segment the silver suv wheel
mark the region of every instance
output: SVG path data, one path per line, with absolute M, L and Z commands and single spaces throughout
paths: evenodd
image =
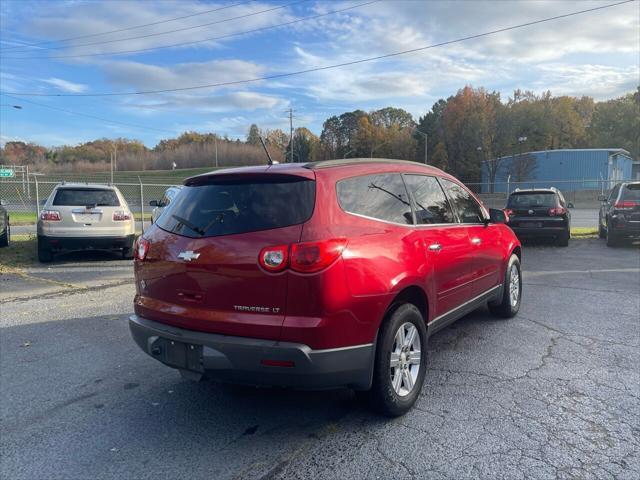
M 512 307 L 514 307 L 518 304 L 520 293 L 520 278 L 518 269 L 516 265 L 512 265 L 510 273 L 509 287 L 510 299 Z
M 421 346 L 420 335 L 416 327 L 411 323 L 408 322 L 401 325 L 395 334 L 394 341 L 390 355 L 390 371 L 391 383 L 395 391 L 399 396 L 403 397 L 407 395 L 412 391 L 417 380 L 421 364 Z

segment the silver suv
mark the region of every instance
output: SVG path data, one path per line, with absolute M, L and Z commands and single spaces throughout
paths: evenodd
M 55 252 L 87 249 L 108 250 L 120 250 L 124 258 L 132 258 L 135 235 L 135 220 L 122 194 L 115 186 L 94 184 L 62 183 L 55 187 L 43 207 L 37 224 L 38 246 L 38 257 L 41 262 L 50 262 Z

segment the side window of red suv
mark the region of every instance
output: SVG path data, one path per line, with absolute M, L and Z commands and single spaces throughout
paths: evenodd
M 354 177 L 339 181 L 336 187 L 339 204 L 344 211 L 358 215 L 400 224 L 413 224 L 413 217 L 410 200 L 401 175 L 395 174 L 382 174 Z
M 451 209 L 451 207 L 440 185 L 435 177 L 422 175 L 406 174 L 404 177 L 407 187 L 412 194 L 414 199 L 416 215 L 416 224 L 442 224 L 455 223 L 456 219 Z
M 440 178 L 440 181 L 461 223 L 466 223 L 473 224 L 482 223 L 484 216 L 482 212 L 482 209 L 478 203 L 469 192 L 459 185 L 448 180 Z

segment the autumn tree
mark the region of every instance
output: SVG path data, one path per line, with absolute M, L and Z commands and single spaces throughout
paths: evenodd
M 255 124 L 251 124 L 247 133 L 246 138 L 246 142 L 247 144 L 256 146 L 260 145 L 260 136 L 261 134 L 259 129 L 257 125 Z

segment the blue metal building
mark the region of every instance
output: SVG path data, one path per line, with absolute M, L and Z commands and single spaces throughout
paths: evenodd
M 604 149 L 561 149 L 519 153 L 485 162 L 482 168 L 482 193 L 492 192 L 487 165 L 497 166 L 493 192 L 506 192 L 518 188 L 547 187 L 553 186 L 562 190 L 596 190 L 609 188 L 618 181 L 632 179 L 632 159 L 628 151 L 620 148 L 608 148 Z

